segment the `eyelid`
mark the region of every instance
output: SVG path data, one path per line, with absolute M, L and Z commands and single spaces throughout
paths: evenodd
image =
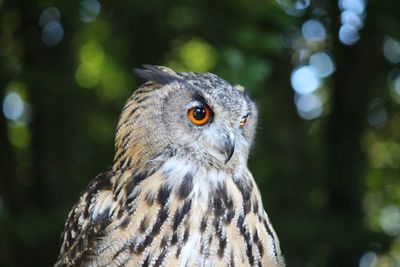
M 188 110 L 192 108 L 198 107 L 202 107 L 206 105 L 205 104 L 199 101 L 195 100 L 190 102 L 186 105 L 185 109 L 186 108 Z
M 193 100 L 195 101 L 202 102 L 200 103 L 206 104 L 206 100 L 205 99 L 201 94 L 197 93 L 195 95 L 194 93 Z
M 247 114 L 242 117 L 242 119 L 244 119 L 248 118 L 249 115 L 250 117 L 251 113 L 252 112 L 248 112 Z

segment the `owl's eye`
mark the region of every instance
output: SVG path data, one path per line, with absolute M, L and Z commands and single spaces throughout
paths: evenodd
M 212 113 L 211 109 L 207 106 L 204 106 L 200 107 L 195 107 L 188 110 L 188 117 L 190 121 L 196 125 L 203 125 L 209 121 L 211 119 Z
M 247 114 L 244 116 L 243 116 L 241 121 L 240 122 L 239 126 L 242 130 L 247 122 L 247 119 L 250 114 L 249 112 L 248 114 Z

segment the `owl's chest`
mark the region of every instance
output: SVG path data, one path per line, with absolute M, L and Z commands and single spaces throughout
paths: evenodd
M 274 236 L 269 235 L 262 220 L 259 220 L 255 214 L 250 212 L 244 217 L 242 207 L 234 205 L 232 207 L 228 204 L 211 202 L 209 208 L 203 212 L 202 205 L 194 205 L 191 213 L 187 218 L 182 229 L 182 243 L 177 242 L 177 249 L 175 255 L 178 266 L 200 266 L 202 267 L 211 266 L 279 266 L 276 252 Z M 165 266 L 174 266 L 168 264 Z
M 113 266 L 118 266 L 122 263 L 126 266 L 194 266 L 198 267 L 219 266 L 276 266 L 274 253 L 272 249 L 273 237 L 269 236 L 261 220 L 256 219 L 254 214 L 250 213 L 246 216 L 242 216 L 242 207 L 210 201 L 205 209 L 204 203 L 191 199 L 186 206 L 176 206 L 177 210 L 166 215 L 165 220 L 160 220 L 162 208 L 157 211 L 155 217 L 149 218 L 148 214 L 153 213 L 152 209 L 147 210 L 147 216 L 145 210 L 139 210 L 136 214 L 137 222 L 127 227 L 128 231 L 111 234 L 114 242 L 105 242 L 116 244 L 110 255 L 112 255 L 107 262 Z M 143 222 L 148 220 L 148 226 L 144 229 Z M 128 230 L 133 227 L 137 228 Z
M 125 266 L 256 266 L 278 266 L 279 250 L 279 244 L 275 239 L 273 230 L 263 209 L 260 197 L 255 189 L 244 181 L 242 185 L 227 177 L 216 176 L 212 177 L 214 185 L 209 180 L 194 176 L 182 175 L 189 183 L 174 181 L 174 185 L 168 185 L 168 180 L 163 180 L 159 177 L 149 177 L 141 183 L 140 191 L 129 194 L 126 200 L 131 196 L 135 196 L 135 200 L 128 203 L 123 210 L 113 211 L 117 216 L 122 215 L 108 226 L 104 236 L 99 240 L 96 261 L 96 265 Z

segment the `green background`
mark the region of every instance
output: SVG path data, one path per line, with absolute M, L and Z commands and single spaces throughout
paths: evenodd
M 400 4 L 397 0 L 380 1 L 370 0 L 358 16 L 363 26 L 358 29 L 359 40 L 347 46 L 339 37 L 344 1 L 316 1 L 264 0 L 108 1 L 34 1 L 0 0 L 0 213 L 0 266 L 50 266 L 57 257 L 61 233 L 67 213 L 90 180 L 112 163 L 114 132 L 120 111 L 126 100 L 142 81 L 132 74 L 132 69 L 146 63 L 164 65 L 180 70 L 216 73 L 232 83 L 239 83 L 246 87 L 259 106 L 260 114 L 257 139 L 249 164 L 263 195 L 264 205 L 277 231 L 288 266 L 400 266 L 400 78 L 396 84 L 400 59 Z M 318 89 L 314 92 L 320 101 L 319 113 L 311 118 L 300 114 L 290 76 L 300 66 L 307 65 L 311 54 L 322 51 L 329 55 L 336 68 L 332 75 L 318 79 Z M 304 38 L 304 24 L 311 19 L 321 21 L 326 35 L 318 40 Z

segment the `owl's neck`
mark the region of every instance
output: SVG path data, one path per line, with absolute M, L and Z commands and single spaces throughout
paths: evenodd
M 114 184 L 121 188 L 114 188 L 118 198 L 122 197 L 119 192 L 124 185 L 127 188 L 123 194 L 127 196 L 134 194 L 147 194 L 149 198 L 156 198 L 159 190 L 162 187 L 168 189 L 170 198 L 187 199 L 191 199 L 201 205 L 208 206 L 217 192 L 231 195 L 237 198 L 239 202 L 247 201 L 252 194 L 254 198 L 254 201 L 261 202 L 258 190 L 253 177 L 249 171 L 245 162 L 240 162 L 240 159 L 235 159 L 235 162 L 229 162 L 225 168 L 218 168 L 203 164 L 197 164 L 173 156 L 162 163 L 152 165 L 147 165 L 144 172 L 140 169 L 132 169 L 129 171 L 116 171 L 125 175 L 121 176 L 116 174 Z
M 219 169 L 212 166 L 197 165 L 190 162 L 177 159 L 170 159 L 163 164 L 160 170 L 165 176 L 165 183 L 172 188 L 175 188 L 178 197 L 183 198 L 191 198 L 204 203 L 207 203 L 212 195 L 217 191 L 222 190 L 227 190 L 226 186 L 232 182 L 235 183 L 248 184 L 246 190 L 251 190 L 253 183 L 253 178 L 245 165 L 232 168 Z
M 145 173 L 138 171 L 134 171 L 132 175 L 121 177 L 125 182 L 119 184 L 125 184 L 124 194 L 126 199 L 124 202 L 134 207 L 134 203 L 129 203 L 130 198 L 137 200 L 141 198 L 147 201 L 149 205 L 158 201 L 161 205 L 165 202 L 182 201 L 180 202 L 190 201 L 192 206 L 204 212 L 214 211 L 222 206 L 228 209 L 232 209 L 233 214 L 235 209 L 242 209 L 245 214 L 251 209 L 254 209 L 256 213 L 263 211 L 262 206 L 261 197 L 253 177 L 245 164 L 233 168 L 219 169 L 212 167 L 201 166 L 182 160 L 175 158 L 171 158 L 150 173 Z M 118 187 L 116 190 L 119 193 Z

